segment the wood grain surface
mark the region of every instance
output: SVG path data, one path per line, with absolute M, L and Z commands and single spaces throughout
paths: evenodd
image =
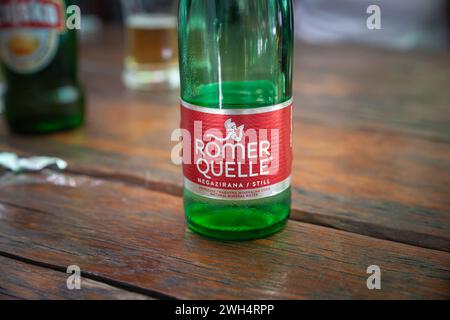
M 0 197 L 2 222 L 0 226 L 0 251 L 26 257 L 31 260 L 64 267 L 73 264 L 79 265 L 84 273 L 128 284 L 150 294 L 156 291 L 171 298 L 236 299 L 265 298 L 269 299 L 388 298 L 450 298 L 450 253 L 411 246 L 294 221 L 289 222 L 284 231 L 268 238 L 245 242 L 217 242 L 202 238 L 185 229 L 181 198 L 135 186 L 86 177 L 47 172 L 45 177 L 33 175 L 24 177 L 23 183 L 3 187 Z M 382 271 L 382 290 L 368 290 L 366 286 L 366 268 L 371 265 L 379 265 Z
M 445 251 L 450 251 L 450 94 L 446 87 L 449 83 L 450 59 L 448 55 L 429 55 L 397 53 L 357 47 L 319 47 L 301 46 L 296 52 L 296 69 L 294 87 L 295 115 L 292 219 Z M 171 163 L 171 152 L 176 143 L 170 140 L 172 131 L 179 125 L 178 92 L 135 93 L 124 89 L 120 79 L 121 69 L 121 55 L 110 46 L 119 47 L 120 37 L 112 39 L 106 37 L 94 45 L 86 47 L 82 64 L 82 78 L 89 95 L 88 121 L 84 128 L 74 131 L 32 138 L 9 135 L 4 128 L 0 130 L 0 148 L 15 151 L 23 155 L 36 154 L 59 156 L 70 162 L 69 171 L 118 180 L 123 180 L 181 196 L 182 184 L 181 168 Z
M 80 289 L 68 290 L 66 283 L 69 274 L 59 271 L 52 270 L 48 268 L 42 267 L 1 256 L 0 257 L 0 263 L 3 272 L 0 273 L 0 300 L 20 300 L 25 299 L 30 300 L 51 299 L 56 300 L 65 299 L 70 300 L 74 299 L 105 300 L 131 299 L 140 300 L 145 300 L 150 299 L 149 297 L 113 287 L 104 283 L 82 277 Z
M 243 242 L 220 242 L 208 240 L 186 230 L 182 209 L 182 169 L 171 162 L 171 152 L 176 143 L 169 138 L 179 123 L 178 92 L 130 92 L 121 83 L 123 51 L 120 30 L 107 28 L 101 35 L 82 44 L 81 77 L 88 96 L 88 114 L 85 126 L 73 131 L 37 136 L 11 135 L 0 122 L 0 151 L 12 151 L 22 155 L 44 155 L 60 157 L 68 161 L 69 167 L 64 174 L 47 170 L 38 174 L 13 175 L 0 170 L 0 298 L 196 298 L 277 298 L 446 299 L 450 298 L 450 100 L 449 82 L 450 57 L 448 53 L 403 53 L 352 46 L 321 47 L 302 45 L 296 49 L 294 84 L 295 114 L 292 218 L 284 231 L 265 239 Z M 63 290 L 66 267 L 72 264 L 80 265 L 90 289 L 75 296 Z M 382 290 L 367 290 L 368 265 L 379 265 L 382 271 Z M 36 286 L 46 283 L 48 292 Z M 9 278 L 5 270 L 14 269 Z

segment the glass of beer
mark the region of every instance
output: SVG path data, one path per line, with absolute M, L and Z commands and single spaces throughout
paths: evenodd
M 126 30 L 126 49 L 125 66 L 123 74 L 123 81 L 128 88 L 142 90 L 176 89 L 179 85 L 178 59 L 177 46 L 177 32 L 176 1 L 166 0 L 122 0 L 122 5 Z

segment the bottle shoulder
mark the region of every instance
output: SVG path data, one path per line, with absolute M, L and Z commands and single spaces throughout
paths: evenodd
M 252 81 L 234 81 L 199 85 L 194 92 L 184 92 L 181 97 L 181 100 L 189 104 L 201 107 L 220 109 L 237 109 L 260 108 L 281 104 L 291 100 L 291 95 L 280 95 L 274 83 L 268 80 L 256 80 Z

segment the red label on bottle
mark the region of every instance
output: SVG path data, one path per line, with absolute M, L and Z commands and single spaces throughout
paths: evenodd
M 292 158 L 292 100 L 281 104 L 266 107 L 247 109 L 217 109 L 201 107 L 186 103 L 182 101 L 181 106 L 181 127 L 183 131 L 183 171 L 185 179 L 185 187 L 192 192 L 208 198 L 236 200 L 249 200 L 275 195 L 290 187 L 290 181 Z
M 62 5 L 61 0 L 0 0 L 0 28 L 38 28 L 61 29 L 64 27 L 64 14 L 62 10 Z

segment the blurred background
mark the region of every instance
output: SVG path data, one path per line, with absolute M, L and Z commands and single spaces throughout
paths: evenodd
M 450 1 L 443 0 L 293 0 L 295 11 L 295 36 L 298 42 L 317 45 L 346 44 L 385 48 L 398 51 L 418 50 L 439 51 L 448 50 L 450 43 Z M 179 88 L 176 25 L 177 1 L 169 0 L 75 0 L 74 3 L 80 6 L 82 14 L 82 24 L 80 35 L 82 49 L 89 51 L 88 46 L 103 41 L 111 34 L 111 27 L 115 28 L 114 35 L 122 40 L 114 39 L 116 43 L 125 43 L 117 53 L 123 55 L 124 66 L 122 81 L 126 87 L 139 90 L 174 89 Z M 372 4 L 379 7 L 380 29 L 370 30 L 366 23 L 373 11 L 367 11 Z M 4 90 L 0 80 L 0 93 Z M 103 32 L 108 28 L 108 36 Z
M 295 12 L 296 36 L 299 40 L 310 43 L 323 44 L 340 42 L 355 43 L 392 48 L 400 50 L 407 50 L 417 48 L 440 49 L 449 48 L 449 14 L 450 2 L 445 0 L 302 0 L 294 0 Z M 114 23 L 119 23 L 125 19 L 121 6 L 120 0 L 78 0 L 83 13 L 83 33 L 90 33 L 100 30 L 103 24 Z M 365 10 L 371 5 L 378 5 L 381 9 L 381 29 L 375 33 L 365 27 L 368 15 Z M 170 0 L 163 1 L 146 1 L 158 7 L 165 7 Z M 131 0 L 125 0 L 124 2 L 134 2 Z
M 295 15 L 295 35 L 297 42 L 321 46 L 345 44 L 360 46 L 375 47 L 404 52 L 413 50 L 446 51 L 450 45 L 450 1 L 443 0 L 293 0 Z M 176 23 L 177 7 L 178 1 L 168 0 L 76 0 L 82 11 L 81 45 L 87 46 L 103 41 L 105 28 L 110 30 L 115 25 L 115 35 L 122 38 L 119 42 L 124 41 L 123 52 L 124 69 L 122 75 L 122 82 L 127 88 L 141 90 L 176 90 L 179 86 Z M 372 18 L 371 23 L 377 23 L 374 19 L 380 18 L 378 29 L 370 29 L 367 24 L 370 16 L 375 13 L 379 16 Z M 370 5 L 376 5 L 381 10 L 376 13 Z

